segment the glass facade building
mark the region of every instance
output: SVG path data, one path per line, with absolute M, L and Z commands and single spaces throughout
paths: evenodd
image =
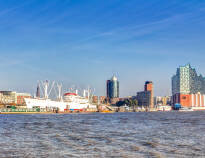
M 184 66 L 180 66 L 177 70 L 176 75 L 175 74 L 172 78 L 172 95 L 179 94 L 195 94 L 199 92 L 202 94 L 205 94 L 205 78 L 201 75 L 198 76 L 195 69 L 190 66 L 192 65 L 188 64 Z
M 112 80 L 107 80 L 107 98 L 111 99 L 114 98 L 119 98 L 119 82 L 116 76 L 114 76 L 110 79 Z

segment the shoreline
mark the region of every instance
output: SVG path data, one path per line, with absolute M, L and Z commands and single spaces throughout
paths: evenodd
M 59 113 L 53 112 L 0 112 L 0 116 L 2 114 L 6 115 L 7 114 L 28 114 L 26 115 L 33 114 L 43 114 L 41 115 L 46 114 L 87 114 L 100 113 L 105 114 L 105 113 L 109 114 L 118 113 L 131 113 L 129 112 L 134 113 L 149 112 L 192 112 L 201 111 L 205 111 L 205 110 L 198 110 L 188 111 L 184 111 L 173 110 L 169 111 L 132 111 L 116 112 L 57 112 Z

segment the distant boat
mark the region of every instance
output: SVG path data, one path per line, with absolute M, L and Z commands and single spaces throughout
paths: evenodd
M 103 110 L 99 113 L 114 113 L 114 111 L 104 110 Z
M 185 112 L 194 111 L 192 108 L 182 107 L 178 110 L 181 112 Z
M 167 105 L 165 106 L 166 105 L 162 106 L 158 106 L 157 110 L 160 111 L 171 111 L 172 109 L 172 107 Z

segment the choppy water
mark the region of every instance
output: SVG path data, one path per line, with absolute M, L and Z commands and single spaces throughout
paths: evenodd
M 205 157 L 205 112 L 155 112 L 151 113 L 125 113 L 103 114 L 98 113 L 90 114 L 71 114 L 63 115 L 59 114 L 43 115 L 0 115 L 0 157 L 10 158 L 11 157 L 24 157 L 28 158 L 37 157 L 51 157 L 51 158 L 66 157 L 121 157 L 127 158 L 142 157 Z

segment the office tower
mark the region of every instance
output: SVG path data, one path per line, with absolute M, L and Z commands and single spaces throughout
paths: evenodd
M 183 106 L 188 106 L 186 107 L 195 106 L 200 106 L 205 105 L 203 102 L 204 98 L 205 90 L 205 78 L 201 75 L 197 75 L 197 73 L 195 69 L 190 66 L 192 65 L 188 64 L 184 66 L 179 66 L 181 67 L 177 68 L 176 76 L 175 74 L 172 78 L 172 101 L 173 105 L 177 103 L 179 103 Z
M 107 98 L 109 102 L 112 100 L 117 100 L 114 98 L 119 98 L 119 82 L 116 76 L 114 76 L 109 80 L 107 80 Z

